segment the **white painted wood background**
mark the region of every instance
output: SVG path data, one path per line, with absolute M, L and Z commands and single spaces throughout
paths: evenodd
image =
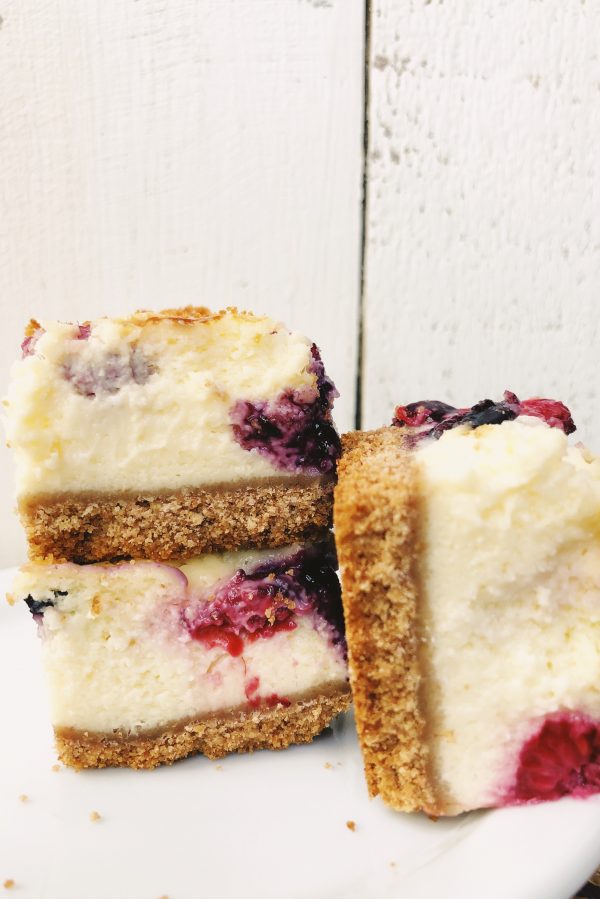
M 0 0 L 0 300 L 2 307 L 0 378 L 3 384 L 29 315 L 78 319 L 145 306 L 197 302 L 219 307 L 231 303 L 274 314 L 315 337 L 341 392 L 337 418 L 342 429 L 353 425 L 359 338 L 365 0 Z M 576 0 L 372 0 L 368 72 L 370 84 L 363 306 L 362 421 L 366 427 L 388 422 L 395 404 L 432 396 L 464 404 L 510 387 L 518 393 L 555 395 L 570 401 L 583 438 L 600 450 L 600 422 L 596 370 L 600 284 L 600 123 L 599 2 Z M 0 564 L 15 562 L 24 551 L 12 507 L 8 453 L 0 456 Z
M 506 386 L 521 395 L 549 395 L 564 399 L 571 407 L 582 437 L 600 452 L 600 378 L 598 374 L 600 285 L 600 3 L 590 0 L 375 0 L 371 33 L 367 235 L 365 279 L 364 426 L 380 426 L 397 402 L 438 397 L 464 406 L 486 396 L 499 397 Z

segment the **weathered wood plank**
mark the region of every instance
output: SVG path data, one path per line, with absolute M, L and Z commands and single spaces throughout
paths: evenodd
M 523 395 L 540 394 L 561 397 L 571 405 L 583 439 L 600 448 L 600 415 L 597 371 L 600 282 L 600 159 L 597 148 L 600 131 L 600 4 L 557 0 L 409 0 L 373 0 L 370 64 L 370 134 L 365 309 L 364 424 L 372 427 L 389 421 L 394 404 L 424 398 L 439 398 L 466 405 L 484 396 L 498 396 L 506 386 Z

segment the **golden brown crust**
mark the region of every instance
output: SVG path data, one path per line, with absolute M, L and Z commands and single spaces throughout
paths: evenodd
M 140 769 L 153 768 L 161 764 L 168 764 L 194 753 L 201 753 L 214 760 L 232 752 L 245 752 L 261 749 L 283 749 L 293 744 L 310 742 L 340 714 L 348 709 L 351 699 L 348 684 L 325 688 L 319 694 L 295 700 L 287 707 L 280 705 L 270 708 L 246 709 L 169 726 L 159 733 L 137 736 L 109 736 L 61 729 L 55 732 L 58 754 L 63 763 L 75 768 L 129 767 Z
M 202 306 L 188 305 L 184 307 L 172 308 L 156 311 L 142 309 L 137 311 L 129 318 L 122 321 L 130 321 L 137 325 L 143 325 L 168 320 L 181 324 L 193 324 L 199 322 L 206 322 L 219 319 L 228 314 L 241 317 L 240 313 L 234 306 L 216 312 Z
M 216 488 L 185 488 L 171 493 L 71 495 L 35 497 L 20 501 L 19 512 L 28 538 L 30 559 L 34 561 L 52 560 L 82 563 L 114 560 L 120 558 L 151 559 L 155 561 L 190 558 L 201 553 L 265 547 L 273 548 L 298 541 L 317 540 L 331 524 L 333 483 L 316 478 L 311 480 Z
M 413 457 L 404 449 L 402 432 L 392 427 L 343 436 L 343 454 L 339 466 L 334 508 L 335 533 L 341 570 L 350 673 L 357 725 L 369 791 L 396 809 L 407 811 L 423 809 L 434 815 L 439 812 L 429 771 L 429 754 L 425 733 L 426 722 L 421 700 L 421 668 L 419 659 L 417 559 L 418 547 L 418 495 Z
M 40 327 L 39 322 L 32 318 L 28 323 L 25 328 L 24 333 L 26 338 L 33 336 L 37 332 Z
M 208 323 L 219 320 L 227 316 L 238 319 L 254 321 L 263 320 L 268 318 L 245 310 L 240 310 L 232 306 L 216 311 L 211 310 L 206 307 L 189 305 L 184 307 L 172 308 L 156 311 L 140 309 L 128 318 L 121 319 L 121 323 L 131 323 L 137 326 L 151 325 L 165 321 L 169 321 L 179 325 L 191 325 L 201 323 Z

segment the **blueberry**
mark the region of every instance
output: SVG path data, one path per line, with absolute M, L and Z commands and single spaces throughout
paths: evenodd
M 34 600 L 30 595 L 24 599 L 32 615 L 42 615 L 46 608 L 54 607 L 55 603 L 51 600 Z
M 421 412 L 425 415 L 427 421 L 441 422 L 447 416 L 457 411 L 455 407 L 444 402 L 440 401 L 422 401 L 410 404 L 404 407 L 408 417 L 413 417 Z
M 280 469 L 317 474 L 333 472 L 341 452 L 341 443 L 331 419 L 331 409 L 337 392 L 333 383 L 326 375 L 318 349 L 313 345 L 311 349 L 312 361 L 309 369 L 316 377 L 316 390 L 288 390 L 283 392 L 273 401 L 250 402 L 241 400 L 236 403 L 230 413 L 234 438 L 246 450 L 254 449 L 271 460 Z
M 55 607 L 57 599 L 68 595 L 68 592 L 56 589 L 50 590 L 53 595 L 54 599 L 34 600 L 30 595 L 25 598 L 25 601 L 32 615 L 43 615 L 46 608 Z
M 469 425 L 475 428 L 483 425 L 494 424 L 500 424 L 504 421 L 516 419 L 518 412 L 504 403 L 495 403 L 490 400 L 485 400 L 473 407 L 471 412 L 463 418 L 462 423 Z

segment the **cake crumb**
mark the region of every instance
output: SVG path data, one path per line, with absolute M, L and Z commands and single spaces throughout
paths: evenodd
M 102 817 L 97 811 L 93 810 L 89 815 L 90 821 L 95 822 L 100 821 Z
M 220 771 L 224 770 L 223 769 L 223 766 L 219 764 L 218 763 L 215 767 L 215 770 Z
M 51 769 L 52 771 L 52 772 L 56 773 L 60 771 L 61 770 L 61 766 L 58 764 L 54 764 Z
M 29 796 L 26 794 L 20 794 L 19 797 L 20 802 L 23 803 L 27 803 L 29 800 Z
M 395 868 L 396 866 L 396 862 L 394 861 L 390 861 L 389 864 L 390 867 Z
M 333 767 L 333 766 L 330 762 L 326 762 L 324 765 L 324 768 L 327 769 L 332 769 Z
M 356 830 L 356 825 L 355 821 L 351 820 L 346 821 L 346 826 L 350 831 L 355 832 Z
M 3 886 L 6 890 L 11 889 L 15 886 L 15 881 L 11 878 L 4 880 Z

